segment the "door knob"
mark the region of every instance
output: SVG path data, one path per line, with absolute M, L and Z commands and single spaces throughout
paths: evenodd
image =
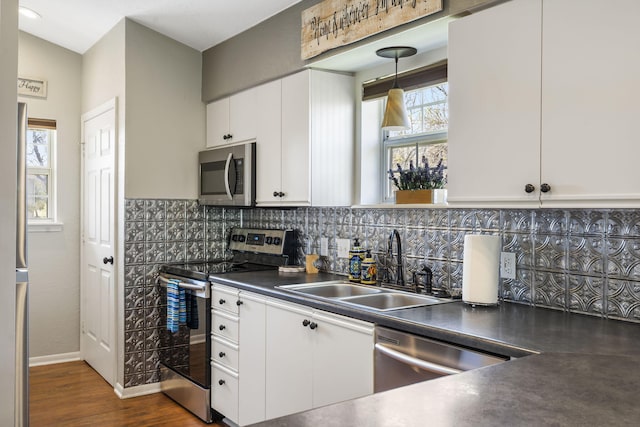
M 103 260 L 103 264 L 107 264 L 109 263 L 113 265 L 114 261 L 113 255 L 109 257 L 104 257 Z

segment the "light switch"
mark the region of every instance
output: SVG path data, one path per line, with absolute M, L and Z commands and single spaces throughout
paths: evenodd
M 329 255 L 328 246 L 328 238 L 324 237 L 323 236 L 320 240 L 320 256 L 325 256 L 325 257 Z
M 338 255 L 337 253 L 338 258 L 349 258 L 350 240 L 348 239 L 337 239 L 337 245 Z

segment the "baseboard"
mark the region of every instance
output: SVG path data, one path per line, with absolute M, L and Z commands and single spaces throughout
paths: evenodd
M 125 399 L 137 397 L 161 392 L 160 382 L 156 383 L 143 385 L 125 388 L 120 383 L 116 383 L 114 390 L 117 396 L 121 399 Z
M 48 365 L 82 360 L 80 356 L 80 352 L 73 352 L 69 353 L 59 354 L 45 356 L 33 357 L 29 358 L 29 367 Z

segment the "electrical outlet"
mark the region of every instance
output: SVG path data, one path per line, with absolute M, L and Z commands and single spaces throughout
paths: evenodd
M 511 252 L 501 252 L 500 276 L 505 279 L 516 279 L 516 254 Z
M 337 253 L 338 258 L 349 258 L 350 240 L 348 239 L 337 239 L 337 249 L 338 255 Z
M 328 243 L 328 238 L 324 237 L 323 236 L 320 240 L 320 256 L 329 256 Z

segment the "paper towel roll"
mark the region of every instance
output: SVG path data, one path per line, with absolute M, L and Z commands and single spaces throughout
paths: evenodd
M 489 235 L 466 235 L 464 239 L 463 272 L 462 297 L 463 301 L 468 304 L 491 305 L 496 305 L 498 301 L 499 268 L 501 245 L 501 240 L 499 236 Z

